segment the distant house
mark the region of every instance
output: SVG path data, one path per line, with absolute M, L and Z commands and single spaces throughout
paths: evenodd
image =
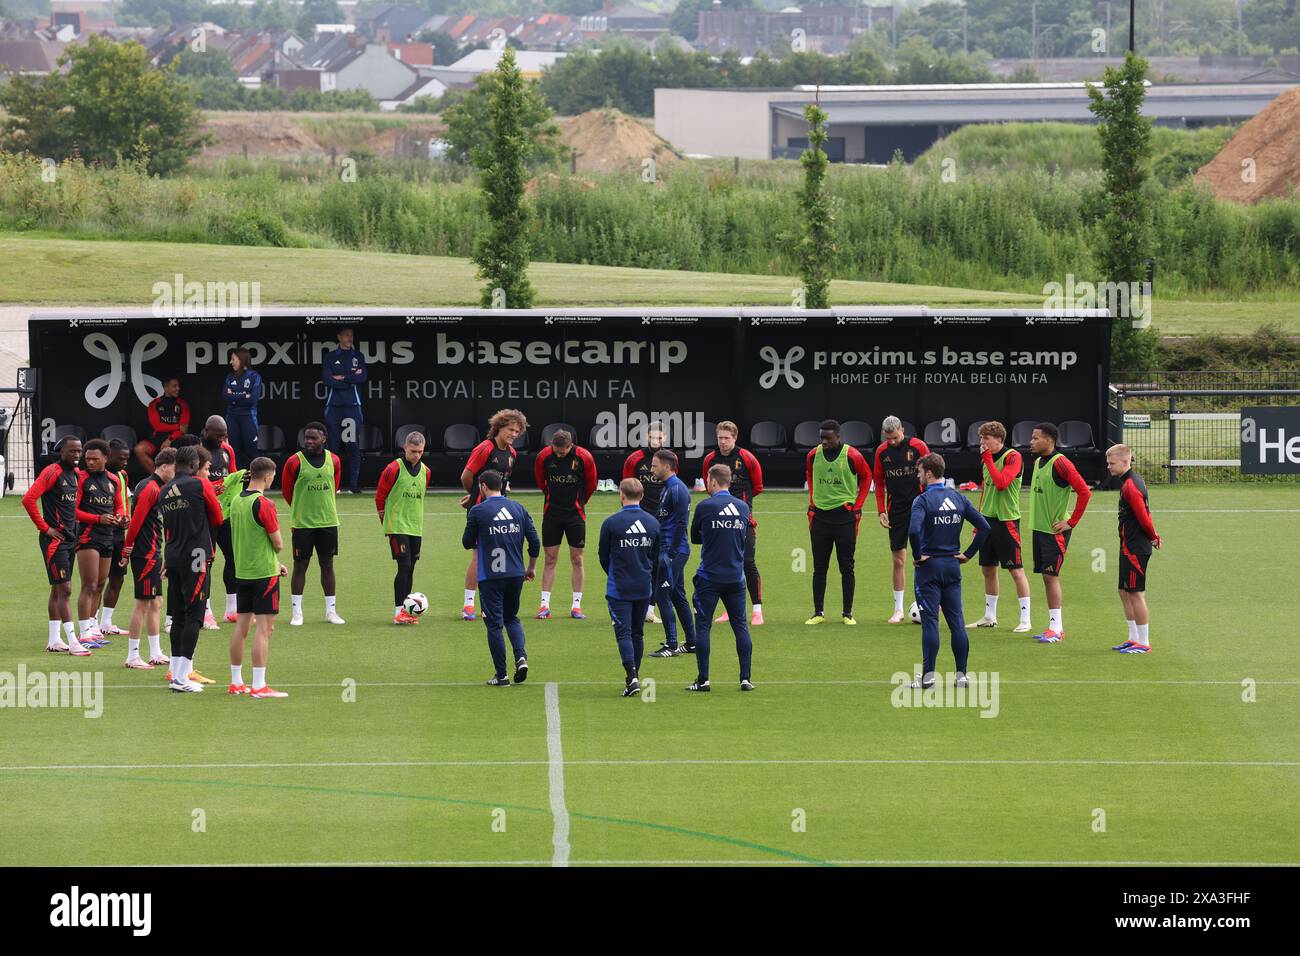
M 496 69 L 499 62 L 504 53 L 504 49 L 473 50 L 446 68 L 449 73 L 458 74 L 469 79 Z M 524 50 L 515 50 L 516 62 L 521 73 L 526 79 L 539 79 L 543 70 L 552 66 L 567 54 L 560 52 Z
M 414 39 L 430 21 L 436 18 L 426 10 L 417 6 L 394 4 L 389 4 L 368 9 L 356 15 L 356 24 L 359 31 L 382 43 L 395 42 L 399 43 Z
M 390 53 L 397 59 L 410 66 L 434 66 L 434 46 L 429 43 L 418 43 L 414 42 L 406 43 L 388 42 L 386 46 Z
M 602 12 L 579 17 L 578 28 L 583 33 L 593 37 L 613 32 L 650 40 L 669 32 L 668 18 L 663 14 L 632 4 L 613 6 L 607 2 Z
M 341 90 L 365 90 L 378 100 L 390 99 L 410 87 L 417 77 L 415 69 L 394 57 L 383 43 L 370 43 L 357 34 L 335 34 L 320 37 L 301 51 L 297 58 L 297 66 L 321 72 L 320 91 Z
M 843 52 L 853 37 L 871 30 L 875 25 L 892 23 L 893 6 L 810 6 L 806 11 L 793 6 L 777 11 L 705 9 L 699 11 L 697 45 L 712 53 L 734 50 L 749 57 L 762 50 L 771 52 L 779 44 L 788 50 L 794 31 L 801 31 L 809 49 L 827 53 Z
M 23 75 L 42 76 L 57 70 L 57 61 L 63 50 L 63 44 L 32 33 L 13 31 L 0 34 L 0 75 Z

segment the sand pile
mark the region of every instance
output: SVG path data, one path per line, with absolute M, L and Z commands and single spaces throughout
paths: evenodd
M 1195 173 L 1196 181 L 1209 185 L 1217 198 L 1247 204 L 1271 197 L 1285 197 L 1300 189 L 1300 86 L 1283 93 L 1258 114 L 1243 125 L 1216 157 Z
M 669 144 L 640 121 L 612 108 L 590 110 L 578 116 L 559 120 L 563 142 L 577 152 L 577 170 L 607 172 L 618 170 L 639 171 L 647 158 L 653 158 L 658 167 L 664 168 L 680 161 Z

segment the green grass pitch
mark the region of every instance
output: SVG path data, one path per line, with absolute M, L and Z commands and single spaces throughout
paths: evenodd
M 1066 641 L 1052 647 L 1012 633 L 1014 590 L 1004 574 L 1000 630 L 972 632 L 971 671 L 999 674 L 999 711 L 991 720 L 973 708 L 896 708 L 890 678 L 920 662 L 920 628 L 883 624 L 890 608 L 886 534 L 867 518 L 859 538 L 857 628 L 838 623 L 838 573 L 831 568 L 827 624 L 809 628 L 810 572 L 798 568 L 807 537 L 803 495 L 771 492 L 757 500 L 766 625 L 754 630 L 754 694 L 739 693 L 729 629 L 715 625 L 711 695 L 688 695 L 694 658 L 646 659 L 642 676 L 656 681 L 654 701 L 619 698 L 622 674 L 604 604 L 593 529 L 617 502 L 607 493 L 593 501 L 585 620 L 534 621 L 538 583 L 526 585 L 523 607 L 531 667 L 528 683 L 505 690 L 482 686 L 491 671 L 483 625 L 458 620 L 465 555 L 458 544 L 463 514 L 450 494 L 430 495 L 423 556 L 415 582 L 433 604 L 418 627 L 391 626 L 391 564 L 369 497 L 343 497 L 339 608 L 347 626 L 324 624 L 319 586 L 309 577 L 306 627 L 279 626 L 272 643 L 270 682 L 292 694 L 286 701 L 226 697 L 228 625 L 200 637 L 197 665 L 219 682 L 199 697 L 168 694 L 160 673 L 124 670 L 125 638 L 83 660 L 44 654 L 46 587 L 31 529 L 15 497 L 0 502 L 8 584 L 0 593 L 0 670 L 102 670 L 106 690 L 101 718 L 68 709 L 0 709 L 0 864 L 553 863 L 567 841 L 569 862 L 784 864 L 987 862 L 1299 863 L 1295 824 L 1300 805 L 1300 693 L 1293 551 L 1300 528 L 1300 496 L 1294 486 L 1152 489 L 1154 516 L 1167 546 L 1150 563 L 1153 654 L 1127 657 L 1108 650 L 1126 636 L 1116 593 L 1115 494 L 1098 492 L 1072 542 L 1064 576 Z M 969 565 L 964 581 L 967 619 L 982 611 L 979 571 Z M 568 562 L 562 554 L 553 605 L 569 606 Z M 1036 629 L 1047 623 L 1041 583 L 1031 574 Z M 559 736 L 548 735 L 548 695 L 558 707 Z M 649 626 L 646 651 L 658 645 L 661 628 Z M 940 667 L 952 668 L 945 627 Z M 1105 571 L 1094 570 L 1094 549 L 1104 549 Z M 539 517 L 540 498 L 519 496 Z

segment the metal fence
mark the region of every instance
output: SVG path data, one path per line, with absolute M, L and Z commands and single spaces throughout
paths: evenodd
M 1160 388 L 1145 384 L 1110 385 L 1107 439 L 1128 445 L 1134 452 L 1136 466 L 1148 482 L 1207 481 L 1271 481 L 1296 482 L 1296 476 L 1245 476 L 1240 473 L 1241 408 L 1249 406 L 1300 406 L 1300 387 L 1225 388 Z M 1163 375 L 1258 375 L 1262 373 L 1167 373 Z
M 24 491 L 35 478 L 32 456 L 32 424 L 30 399 L 27 395 L 11 388 L 0 388 L 0 455 L 3 459 L 3 466 L 0 470 L 0 495 Z

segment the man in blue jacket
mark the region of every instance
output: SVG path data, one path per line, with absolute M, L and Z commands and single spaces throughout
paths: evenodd
M 666 641 L 650 656 L 660 658 L 695 653 L 696 637 L 691 606 L 686 596 L 684 574 L 690 551 L 688 528 L 690 513 L 690 491 L 677 475 L 678 460 L 675 452 L 661 448 L 653 456 L 651 470 L 655 480 L 662 483 L 657 519 L 660 527 L 660 540 L 655 556 L 655 600 L 663 621 Z M 678 619 L 686 640 L 680 645 L 677 638 Z
M 489 686 L 509 686 L 503 629 L 509 638 L 515 658 L 514 683 L 525 682 L 528 671 L 524 630 L 518 614 L 523 583 L 534 579 L 536 563 L 540 552 L 540 540 L 529 512 L 517 500 L 506 498 L 502 493 L 505 481 L 501 473 L 489 469 L 479 476 L 480 502 L 469 511 L 462 541 L 465 550 L 476 549 L 478 585 L 489 648 L 495 668 L 494 677 L 486 682 Z M 525 570 L 523 561 L 523 547 L 526 539 L 530 559 Z
M 367 382 L 367 372 L 363 355 L 354 345 L 353 329 L 344 326 L 337 333 L 338 347 L 325 355 L 322 368 L 322 380 L 327 388 L 324 416 L 328 431 L 328 448 L 344 460 L 346 485 L 350 493 L 359 493 L 361 427 L 364 422 L 360 386 Z
M 969 643 L 963 616 L 961 588 L 961 566 L 976 554 L 990 532 L 989 522 L 963 494 L 944 486 L 945 461 L 941 455 L 930 453 L 917 460 L 917 471 L 924 491 L 913 500 L 910 513 L 909 540 L 915 565 L 914 590 L 921 615 L 924 668 L 921 676 L 911 684 L 911 688 L 928 688 L 934 685 L 936 661 L 940 643 L 938 615 L 941 608 L 949 626 L 959 686 L 967 686 L 966 675 Z M 977 528 L 973 540 L 964 552 L 960 548 L 961 529 L 967 520 Z
M 638 674 L 643 652 L 643 633 L 646 614 L 653 592 L 653 552 L 660 533 L 658 521 L 640 508 L 645 486 L 635 477 L 621 480 L 619 488 L 622 507 L 602 523 L 599 539 L 599 561 L 607 576 L 606 598 L 625 673 L 624 697 L 636 696 L 640 690 Z
M 732 471 L 727 465 L 713 465 L 707 473 L 706 486 L 709 496 L 696 505 L 690 529 L 690 542 L 701 545 L 701 559 L 693 580 L 698 679 L 685 689 L 697 692 L 709 692 L 710 630 L 718 600 L 723 602 L 735 639 L 740 671 L 740 690 L 754 691 L 751 675 L 752 643 L 746 616 L 745 546 L 749 530 L 750 508 L 743 500 L 730 494 Z

